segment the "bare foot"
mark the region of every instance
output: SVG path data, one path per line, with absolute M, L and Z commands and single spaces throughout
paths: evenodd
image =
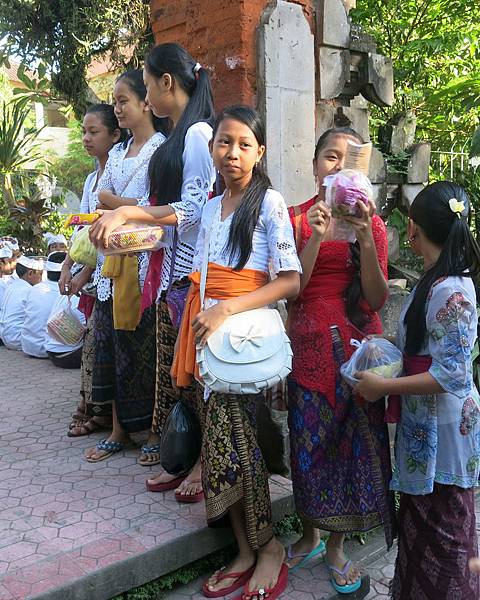
M 335 546 L 327 544 L 326 563 L 342 571 L 349 560 L 345 555 L 342 547 Z M 349 585 L 357 582 L 361 575 L 361 574 L 357 566 L 352 563 L 344 578 L 333 570 L 331 574 L 339 586 Z
M 282 545 L 276 538 L 272 538 L 272 540 L 258 551 L 258 556 L 256 566 L 254 572 L 247 585 L 249 593 L 262 589 L 273 588 L 277 583 L 281 568 L 285 558 L 285 551 Z M 260 600 L 264 596 L 253 595 L 251 600 Z
M 94 461 L 98 460 L 107 454 L 108 454 L 108 451 L 102 450 L 98 450 L 96 446 L 90 448 L 85 451 L 85 457 L 89 459 L 93 459 Z M 119 435 L 114 436 L 113 433 L 105 440 L 111 442 L 119 442 L 124 444 L 128 444 L 131 440 L 128 434 Z
M 286 562 L 289 568 L 293 567 L 300 563 L 304 558 L 318 546 L 321 540 L 319 533 L 317 529 L 317 533 L 314 539 L 302 537 L 296 543 L 291 545 L 289 554 L 292 558 L 287 558 Z
M 160 453 L 159 449 L 160 441 L 160 437 L 153 433 L 151 431 L 146 443 L 142 446 L 142 451 L 138 461 L 142 466 L 146 466 L 155 465 L 160 462 Z
M 255 562 L 255 554 L 252 552 L 243 556 L 239 555 L 227 566 L 215 572 L 208 580 L 206 586 L 210 592 L 218 591 L 227 588 L 233 584 L 236 578 L 225 576 L 231 573 L 242 573 L 251 568 Z M 222 575 L 223 578 L 218 582 L 218 575 Z
M 470 571 L 476 574 L 480 574 L 480 558 L 473 558 L 469 560 L 469 567 Z
M 194 467 L 188 476 L 182 482 L 179 486 L 175 491 L 175 493 L 184 496 L 194 495 L 202 491 L 201 468 L 200 461 Z
M 147 479 L 147 481 L 149 485 L 153 485 L 161 483 L 167 483 L 173 481 L 173 480 L 178 478 L 178 476 L 169 474 L 167 472 L 163 471 L 163 472 L 157 475 L 152 478 Z

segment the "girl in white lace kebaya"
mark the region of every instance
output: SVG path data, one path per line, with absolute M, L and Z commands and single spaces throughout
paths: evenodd
M 106 406 L 112 405 L 113 428 L 111 435 L 86 452 L 88 462 L 100 461 L 121 450 L 130 442 L 129 433 L 148 429 L 151 424 L 155 387 L 155 316 L 153 310 L 145 311 L 140 320 L 141 291 L 149 261 L 148 253 L 127 257 L 118 264 L 122 267 L 116 271 L 112 268 L 113 263 L 99 254 L 94 279 L 97 289 L 97 299 L 95 305 L 95 354 L 92 378 L 92 394 L 93 414 L 107 414 Z M 91 196 L 91 211 L 98 208 L 113 209 L 123 204 L 137 204 L 137 198 L 145 199 L 149 188 L 148 167 L 151 156 L 165 140 L 164 121 L 153 115 L 146 99 L 146 91 L 141 70 L 132 70 L 120 76 L 114 88 L 115 111 L 120 127 L 131 130 L 131 137 L 124 143 L 118 144 L 112 148 L 96 191 Z
M 171 374 L 179 388 L 188 385 L 193 378 L 201 380 L 195 358 L 195 345 L 204 345 L 211 334 L 220 327 L 229 315 L 267 306 L 281 299 L 294 296 L 299 292 L 301 266 L 297 255 L 287 208 L 281 195 L 272 189 L 262 163 L 265 146 L 265 137 L 263 125 L 257 113 L 249 107 L 233 106 L 223 111 L 217 119 L 210 145 L 215 165 L 225 180 L 226 193 L 209 201 L 204 208 L 191 279 L 192 285 L 182 323 Z M 202 587 L 205 597 L 224 597 L 245 584 L 245 589 L 237 598 L 244 600 L 276 599 L 286 587 L 288 570 L 283 563 L 285 551 L 273 534 L 267 469 L 256 439 L 256 405 L 264 397 L 260 394 L 234 394 L 214 392 L 205 388 L 202 405 L 202 420 L 205 433 L 202 448 L 202 476 L 208 522 L 212 525 L 220 525 L 229 518 L 239 547 L 239 554 L 230 565 L 214 574 Z M 208 270 L 205 291 L 205 310 L 201 309 L 200 290 L 200 273 L 206 251 L 208 254 Z M 278 277 L 270 281 L 269 271 L 273 271 Z
M 145 59 L 144 80 L 148 91 L 147 100 L 154 114 L 163 117 L 168 117 L 174 126 L 166 142 L 153 155 L 149 168 L 150 182 L 150 206 L 124 206 L 110 213 L 104 213 L 91 229 L 97 245 L 103 244 L 112 230 L 130 221 L 165 225 L 167 247 L 153 254 L 143 294 L 143 307 L 157 300 L 157 355 L 156 400 L 150 436 L 143 448 L 140 463 L 146 467 L 160 463 L 160 438 L 165 419 L 178 398 L 171 384 L 170 371 L 177 334 L 189 285 L 187 277 L 191 272 L 202 208 L 214 183 L 215 173 L 208 146 L 212 134 L 213 102 L 208 72 L 191 57 L 187 51 L 177 44 L 167 43 L 155 47 Z M 164 473 L 147 481 L 147 488 L 152 491 L 163 491 L 176 488 L 176 500 L 190 502 L 199 501 L 203 498 L 199 463 L 186 480 Z M 197 399 L 193 385 L 183 393 L 183 397 L 195 404 Z

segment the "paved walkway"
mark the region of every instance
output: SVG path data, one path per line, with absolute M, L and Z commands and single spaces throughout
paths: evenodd
M 90 464 L 83 460 L 83 451 L 102 437 L 100 433 L 84 438 L 67 438 L 66 428 L 78 398 L 79 372 L 57 369 L 48 361 L 27 358 L 23 354 L 0 348 L 0 600 L 104 600 L 158 577 L 220 548 L 232 539 L 228 530 L 206 529 L 203 503 L 189 506 L 178 504 L 171 493 L 155 494 L 146 492 L 144 483 L 151 470 L 137 464 L 138 450 L 133 449 L 98 464 Z M 376 535 L 364 547 L 354 543 L 349 552 L 371 576 L 371 589 L 368 598 L 386 599 L 388 581 L 392 573 L 395 552 L 385 553 L 381 535 Z M 317 600 L 333 598 L 324 564 L 318 564 L 291 575 L 286 597 L 290 600 Z M 271 490 L 276 519 L 290 512 L 293 506 L 289 482 L 279 477 L 272 477 Z M 199 593 L 201 581 L 168 593 L 167 598 L 182 600 L 203 598 Z

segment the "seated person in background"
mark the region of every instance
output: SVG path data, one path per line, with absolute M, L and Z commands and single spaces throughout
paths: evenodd
M 66 256 L 66 252 L 52 252 L 48 257 L 45 266 L 47 276 L 47 280 L 34 285 L 29 291 L 26 302 L 25 311 L 25 317 L 21 331 L 21 346 L 24 353 L 32 357 L 43 358 L 47 358 L 47 352 L 45 348 L 45 344 L 47 337 L 47 322 L 53 306 L 56 300 L 60 295 L 58 285 L 62 264 Z
M 67 241 L 64 235 L 62 234 L 55 235 L 54 233 L 46 232 L 43 237 L 47 244 L 47 254 L 59 251 L 66 252 L 68 251 Z
M 73 369 L 80 368 L 83 342 L 75 346 L 69 345 L 62 343 L 52 336 L 46 329 L 45 349 L 49 358 L 55 366 L 62 368 Z M 58 295 L 54 303 L 47 321 L 51 319 L 55 314 L 67 308 L 70 301 L 71 310 L 85 327 L 86 321 L 84 314 L 78 310 L 79 297 L 74 295 L 70 296 L 60 295 L 57 283 L 57 289 Z M 60 278 L 60 270 L 57 277 Z
M 2 306 L 0 312 L 0 337 L 7 348 L 14 350 L 21 350 L 21 330 L 25 316 L 25 312 L 26 300 L 32 286 L 35 285 L 41 281 L 43 270 L 43 260 L 37 257 L 23 256 L 19 257 L 15 269 L 18 279 L 13 279 L 8 285 L 4 294 Z

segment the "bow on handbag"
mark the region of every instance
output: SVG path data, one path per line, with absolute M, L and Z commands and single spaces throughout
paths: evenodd
M 241 353 L 244 349 L 247 344 L 250 343 L 258 347 L 262 347 L 264 342 L 262 332 L 259 328 L 252 324 L 249 329 L 246 333 L 236 333 L 232 331 L 230 334 L 230 342 L 232 346 L 236 352 Z

